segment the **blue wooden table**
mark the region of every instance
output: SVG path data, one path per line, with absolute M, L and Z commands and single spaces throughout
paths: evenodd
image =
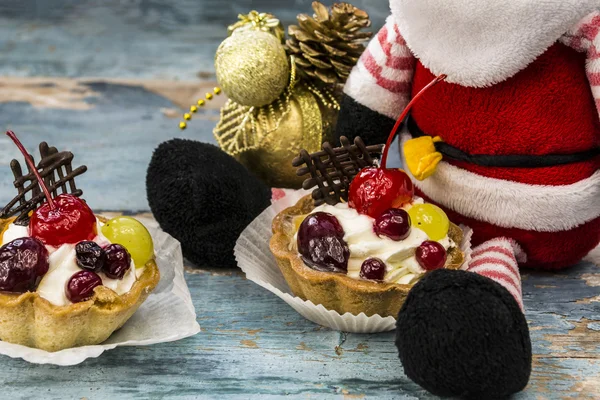
M 135 0 L 131 1 L 7 0 L 0 2 L 0 129 L 15 129 L 32 153 L 40 140 L 76 153 L 76 160 L 87 164 L 90 170 L 78 181 L 93 209 L 132 213 L 149 212 L 144 188 L 145 170 L 153 149 L 162 141 L 178 136 L 213 142 L 211 131 L 217 119 L 219 102 L 214 102 L 181 133 L 176 127 L 182 110 L 214 85 L 213 53 L 226 32 L 225 27 L 239 13 L 255 8 L 276 13 L 287 25 L 297 13 L 309 11 L 311 0 L 201 0 Z M 65 368 L 28 364 L 20 360 L 0 357 L 1 398 L 111 399 L 118 398 L 275 398 L 279 397 L 352 399 L 367 398 L 433 398 L 404 376 L 393 342 L 393 334 L 359 335 L 332 331 L 305 320 L 280 299 L 245 279 L 240 271 L 188 266 L 186 275 L 203 333 L 180 342 L 144 347 L 115 349 L 75 367 Z M 600 394 L 600 270 L 590 264 L 582 264 L 559 274 L 528 273 L 524 275 L 524 300 L 534 346 L 533 373 L 529 387 L 516 399 L 577 398 L 598 398 Z M 5 204 L 14 194 L 8 162 L 19 155 L 13 146 L 0 135 L 0 203 Z M 354 0 L 371 13 L 375 26 L 380 26 L 387 15 L 387 0 Z

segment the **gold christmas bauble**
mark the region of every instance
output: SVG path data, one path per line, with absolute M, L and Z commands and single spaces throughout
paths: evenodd
M 223 41 L 216 52 L 215 61 L 216 76 L 219 84 L 228 97 L 240 105 L 254 107 L 260 107 L 271 103 L 280 97 L 289 84 L 290 74 L 290 67 L 284 46 L 274 35 L 260 30 L 235 30 L 232 35 Z
M 301 149 L 305 149 L 310 153 L 320 150 L 323 141 L 330 140 L 330 137 L 323 136 L 331 134 L 336 114 L 324 109 L 313 94 L 303 85 L 298 85 L 293 90 L 290 100 L 290 106 L 289 111 L 281 121 L 278 128 L 264 136 L 259 138 L 260 144 L 258 148 L 243 151 L 235 157 L 263 181 L 272 187 L 285 188 L 300 188 L 305 177 L 298 177 L 291 161 L 298 155 Z M 260 129 L 258 135 L 261 136 Z

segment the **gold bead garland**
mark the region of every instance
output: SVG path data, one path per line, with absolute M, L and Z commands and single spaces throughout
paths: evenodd
M 212 92 L 207 92 L 204 99 L 199 99 L 195 105 L 190 105 L 190 113 L 185 113 L 184 112 L 183 117 L 184 121 L 179 122 L 179 128 L 184 131 L 187 127 L 187 123 L 185 121 L 189 121 L 193 119 L 191 113 L 197 113 L 199 107 L 204 107 L 206 104 L 206 100 L 213 100 L 215 95 L 217 96 L 221 94 L 222 92 L 221 88 L 215 87 Z

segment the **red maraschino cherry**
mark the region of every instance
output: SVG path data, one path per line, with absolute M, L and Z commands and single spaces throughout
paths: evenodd
M 446 78 L 446 75 L 440 75 L 426 86 L 411 100 L 397 121 L 389 136 L 382 155 L 381 163 L 379 168 L 372 167 L 363 169 L 352 181 L 349 188 L 349 206 L 364 214 L 376 219 L 391 208 L 398 208 L 412 200 L 414 193 L 414 187 L 408 175 L 402 169 L 386 169 L 388 153 L 397 131 L 415 102 L 429 89 Z
M 47 199 L 47 203 L 42 204 L 31 216 L 29 227 L 29 232 L 31 236 L 40 240 L 45 244 L 57 247 L 67 243 L 77 243 L 81 241 L 93 239 L 96 235 L 96 218 L 89 206 L 82 200 L 70 194 L 62 194 L 53 199 L 46 185 L 31 158 L 20 141 L 11 130 L 5 133 L 15 143 L 23 155 L 30 168 L 34 173 Z

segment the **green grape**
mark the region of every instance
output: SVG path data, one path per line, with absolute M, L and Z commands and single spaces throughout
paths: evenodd
M 130 217 L 120 216 L 122 217 L 116 217 L 108 221 L 102 228 L 102 234 L 113 243 L 119 244 L 126 248 L 130 254 L 135 264 L 136 268 L 142 268 L 154 255 L 154 250 L 152 238 L 145 226 L 135 219 Z
M 449 219 L 442 209 L 432 204 L 416 204 L 408 210 L 412 222 L 412 226 L 422 230 L 429 236 L 430 240 L 437 241 L 443 239 L 448 234 L 449 226 Z

